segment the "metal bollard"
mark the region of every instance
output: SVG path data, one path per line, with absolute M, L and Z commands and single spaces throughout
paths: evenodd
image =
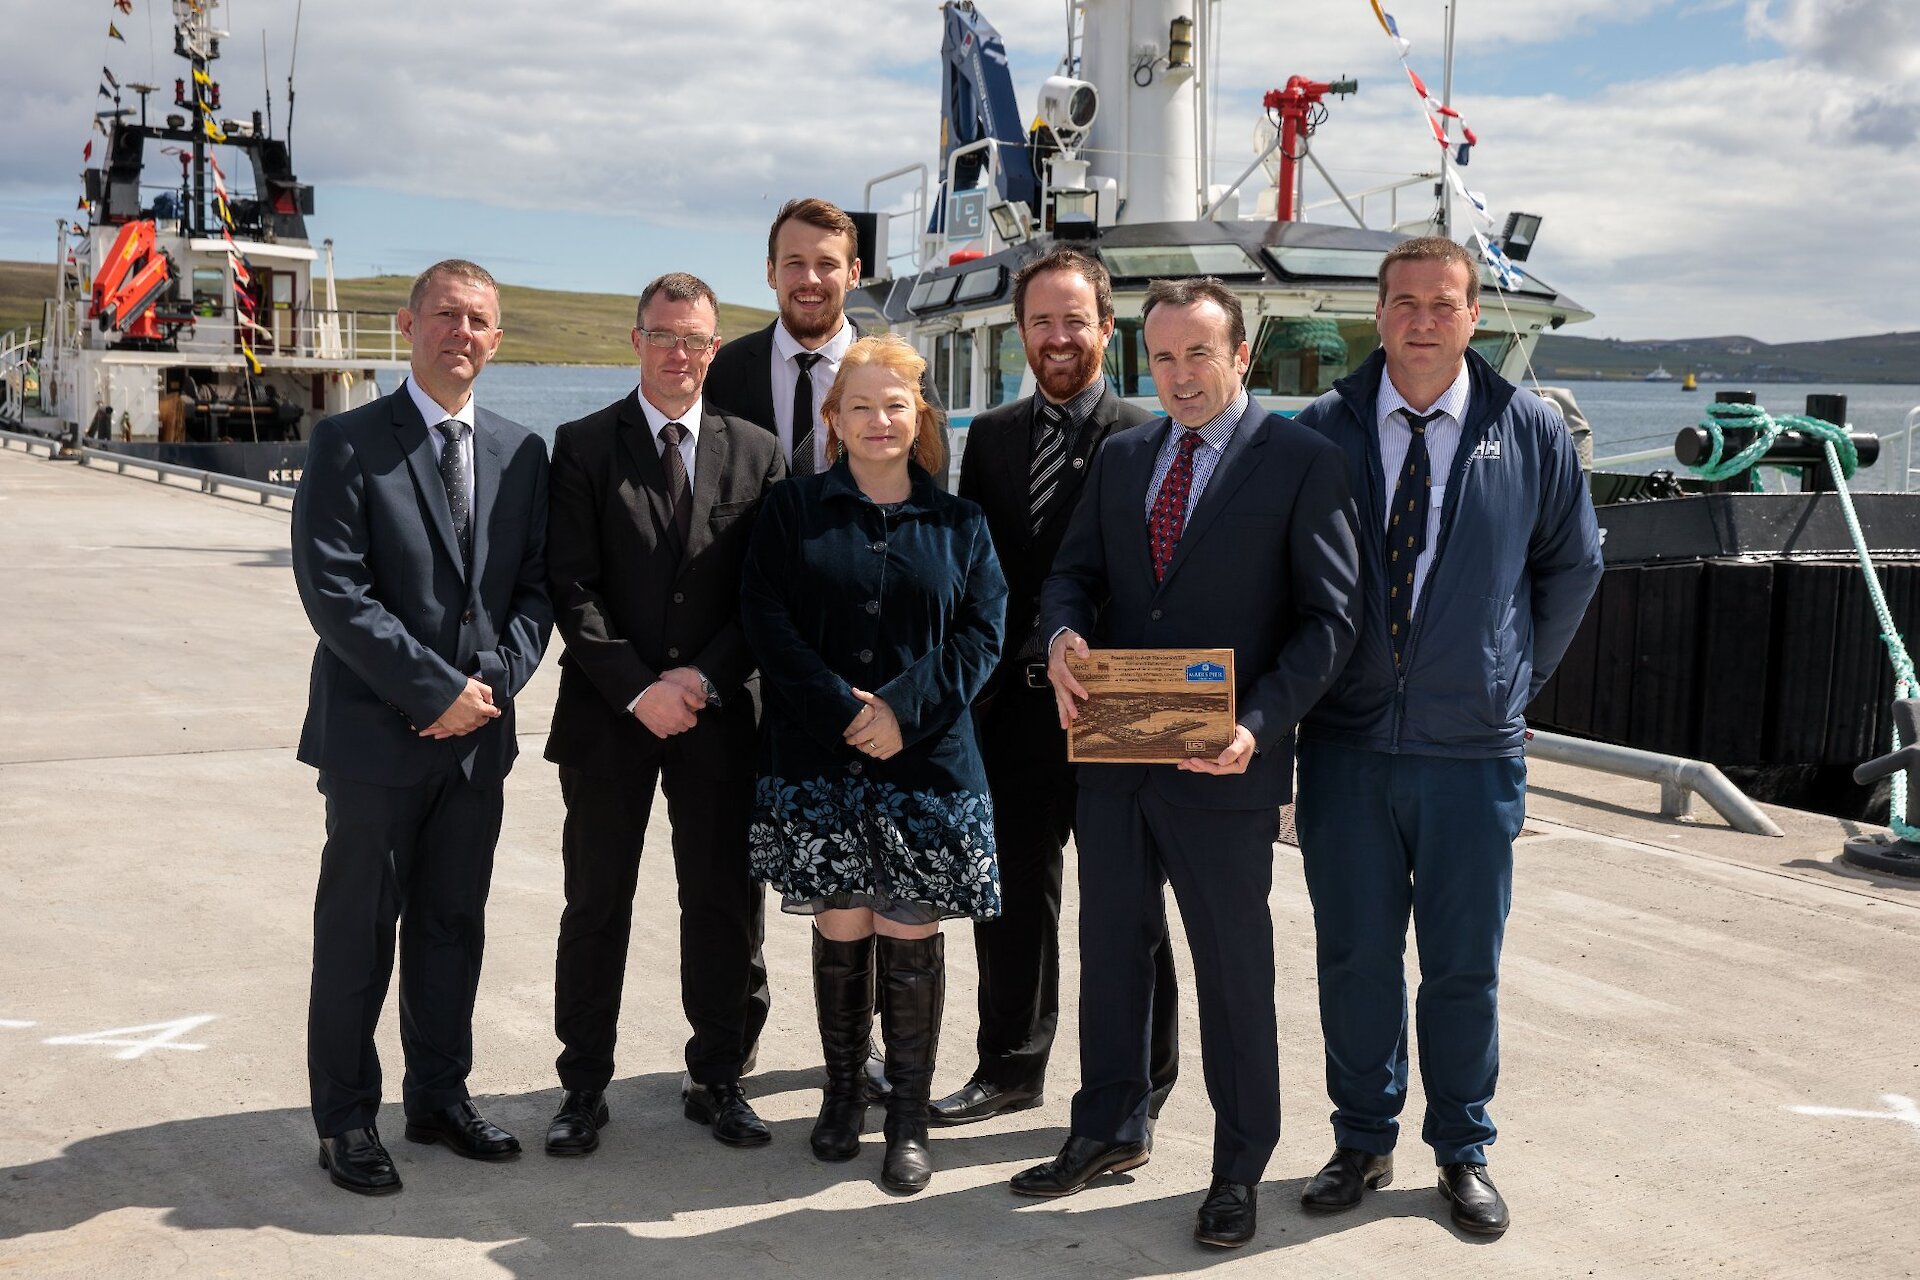
M 1856 784 L 1867 785 L 1904 770 L 1909 807 L 1920 802 L 1920 698 L 1894 701 L 1893 712 L 1896 729 L 1903 746 L 1898 750 L 1868 761 L 1856 767 L 1852 775 Z M 1844 861 L 1867 870 L 1906 877 L 1920 877 L 1920 844 L 1890 835 L 1862 835 L 1846 840 L 1842 856 Z

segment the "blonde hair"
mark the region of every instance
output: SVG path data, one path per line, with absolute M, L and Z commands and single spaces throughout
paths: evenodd
M 845 384 L 852 370 L 876 365 L 897 376 L 910 390 L 915 410 L 915 434 L 910 459 L 931 474 L 938 475 L 947 460 L 944 439 L 944 415 L 927 402 L 920 382 L 928 364 L 904 338 L 891 334 L 861 338 L 849 347 L 822 406 L 822 416 L 831 430 L 825 447 L 830 464 L 844 454 L 844 445 L 831 429 L 838 418 Z

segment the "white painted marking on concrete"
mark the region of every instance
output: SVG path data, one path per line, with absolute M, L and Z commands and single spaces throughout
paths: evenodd
M 174 1020 L 110 1029 L 97 1032 L 48 1038 L 42 1042 L 49 1045 L 94 1045 L 123 1048 L 114 1058 L 121 1060 L 137 1059 L 154 1049 L 162 1048 L 186 1051 L 200 1051 L 207 1047 L 203 1044 L 177 1043 L 179 1037 L 215 1019 L 216 1015 L 198 1015 Z M 143 1032 L 161 1033 L 139 1039 L 127 1038 Z
M 1920 1134 L 1920 1106 L 1913 1098 L 1892 1094 L 1882 1094 L 1879 1100 L 1889 1108 L 1885 1111 L 1874 1111 L 1814 1106 L 1790 1106 L 1785 1109 L 1797 1114 L 1822 1117 L 1893 1120 L 1910 1125 Z
M 23 1029 L 35 1026 L 35 1022 L 10 1019 L 0 1019 L 0 1029 Z

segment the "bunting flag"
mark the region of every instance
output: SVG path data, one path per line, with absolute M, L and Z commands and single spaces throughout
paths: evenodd
M 90 162 L 93 149 L 93 143 L 90 137 L 83 148 L 83 162 Z
M 97 90 L 97 96 L 112 99 L 113 95 L 105 84 L 100 84 Z
M 110 21 L 108 34 L 109 38 L 125 43 L 125 38 L 114 23 Z
M 232 233 L 233 224 L 224 172 L 213 157 L 208 157 L 208 167 L 213 179 L 216 209 L 224 224 L 220 232 L 227 252 L 229 269 L 233 280 L 236 317 L 236 332 L 241 350 L 254 374 L 262 373 L 262 369 L 251 340 L 251 334 L 267 332 L 257 323 L 251 266 L 240 252 Z
M 116 8 L 124 14 L 131 14 L 132 4 L 132 0 L 112 0 Z
M 207 138 L 216 144 L 225 143 L 227 139 L 225 133 L 216 123 L 211 114 L 203 117 L 203 130 Z M 204 102 L 202 106 L 204 111 Z
M 195 67 L 191 73 L 193 79 L 196 84 L 204 86 L 211 84 L 210 76 L 203 68 Z
M 1396 20 L 1382 8 L 1380 0 L 1368 0 L 1381 27 L 1395 43 L 1398 56 L 1410 84 L 1419 98 L 1433 137 L 1442 148 L 1456 147 L 1455 163 L 1462 165 L 1468 164 L 1471 149 L 1478 141 L 1477 136 L 1456 110 L 1435 99 L 1409 61 L 1411 42 L 1402 36 Z M 1443 118 L 1458 121 L 1465 141 L 1454 145 L 1446 134 Z
M 1499 281 L 1501 288 L 1510 291 L 1520 287 L 1522 280 L 1520 272 L 1506 256 L 1494 239 L 1476 230 L 1471 239 L 1478 247 L 1482 257 Z
M 103 66 L 102 71 L 103 78 L 116 92 L 120 87 L 119 83 L 110 68 Z
M 79 199 L 76 207 L 78 211 L 87 211 L 89 208 L 89 203 L 83 194 Z

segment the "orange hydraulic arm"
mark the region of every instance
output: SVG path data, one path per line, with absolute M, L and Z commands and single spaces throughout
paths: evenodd
M 151 312 L 156 302 L 176 278 L 171 258 L 156 247 L 156 226 L 151 220 L 139 220 L 124 225 L 94 282 L 89 315 L 98 320 L 103 330 L 119 330 L 129 338 L 154 339 L 162 334 Z

